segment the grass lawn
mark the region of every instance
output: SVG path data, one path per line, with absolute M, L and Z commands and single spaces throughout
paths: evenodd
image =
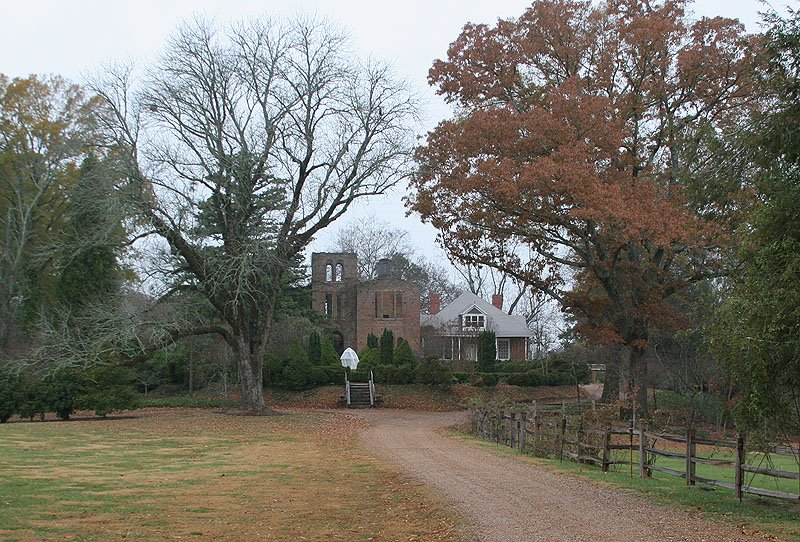
M 85 541 L 119 539 L 147 540 L 184 539 L 209 540 L 385 540 L 462 540 L 451 510 L 437 501 L 430 492 L 356 448 L 356 431 L 362 422 L 345 414 L 306 413 L 263 417 L 239 416 L 204 410 L 176 409 L 147 409 L 127 417 L 39 423 L 9 423 L 0 425 L 0 539 L 9 541 L 56 540 Z
M 684 479 L 657 472 L 649 479 L 639 479 L 637 451 L 634 456 L 635 465 L 632 478 L 628 466 L 618 466 L 616 471 L 604 473 L 600 468 L 568 461 L 561 462 L 556 459 L 542 459 L 522 455 L 508 447 L 484 441 L 468 434 L 454 433 L 455 437 L 492 450 L 496 453 L 510 456 L 570 475 L 628 490 L 633 490 L 657 502 L 705 514 L 710 519 L 740 526 L 746 530 L 758 530 L 778 536 L 783 541 L 800 542 L 800 503 L 746 495 L 741 503 L 737 500 L 733 491 L 705 486 L 686 487 Z M 704 477 L 733 481 L 734 468 L 711 465 L 697 465 L 697 475 Z M 657 464 L 683 471 L 683 461 L 660 457 Z M 780 458 L 778 467 L 791 472 L 798 467 L 793 457 Z M 759 480 L 758 476 L 752 485 L 772 489 L 776 488 L 776 479 Z M 797 481 L 781 480 L 777 488 L 797 492 Z M 701 451 L 698 446 L 698 454 L 727 460 L 729 455 L 709 450 Z M 754 457 L 755 466 L 760 462 Z M 748 483 L 752 475 L 747 474 Z

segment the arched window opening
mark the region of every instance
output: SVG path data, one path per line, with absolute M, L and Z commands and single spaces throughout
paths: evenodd
M 340 283 L 343 279 L 343 265 L 342 263 L 338 263 L 336 264 L 335 273 L 335 281 Z
M 326 265 L 325 272 L 325 278 L 326 282 L 331 282 L 333 279 L 333 267 L 330 263 Z

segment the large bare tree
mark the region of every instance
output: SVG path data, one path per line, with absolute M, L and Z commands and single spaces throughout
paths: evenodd
M 144 228 L 140 235 L 154 235 L 168 244 L 172 256 L 168 270 L 181 279 L 173 286 L 196 291 L 214 307 L 217 323 L 180 331 L 186 334 L 209 332 L 219 334 L 230 345 L 239 363 L 242 409 L 263 410 L 262 363 L 280 291 L 290 277 L 291 269 L 315 234 L 344 214 L 356 199 L 384 192 L 409 174 L 416 103 L 403 82 L 396 79 L 385 65 L 355 60 L 344 35 L 322 21 L 297 18 L 289 22 L 258 20 L 222 28 L 200 20 L 185 25 L 170 39 L 160 61 L 137 81 L 131 68 L 114 68 L 95 82 L 94 89 L 113 110 L 107 127 L 115 145 L 126 149 L 125 173 L 137 190 L 133 204 Z

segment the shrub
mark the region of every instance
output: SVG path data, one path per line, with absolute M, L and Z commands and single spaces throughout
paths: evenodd
M 483 373 L 481 376 L 481 385 L 489 387 L 495 387 L 499 382 L 499 375 L 495 373 Z
M 416 381 L 421 384 L 440 387 L 447 388 L 452 384 L 453 379 L 452 370 L 437 358 L 428 358 L 417 367 L 416 374 Z
M 376 381 L 385 384 L 395 384 L 402 385 L 414 382 L 416 375 L 415 367 L 411 364 L 404 364 L 399 366 L 387 365 L 378 365 L 374 370 L 375 377 Z
M 281 359 L 273 352 L 270 351 L 265 354 L 263 376 L 262 378 L 264 386 L 273 386 L 283 382 L 283 373 L 285 365 L 285 361 Z
M 19 383 L 20 402 L 18 411 L 20 416 L 32 420 L 38 413 L 43 421 L 45 414 L 49 408 L 48 394 L 47 385 L 43 380 L 29 375 L 21 379 Z
M 308 389 L 311 384 L 311 365 L 308 359 L 307 354 L 298 341 L 295 341 L 288 351 L 285 366 L 283 370 L 283 380 L 286 387 L 291 390 L 299 390 Z
M 513 373 L 508 376 L 506 381 L 510 385 L 531 387 L 536 386 L 541 386 L 544 381 L 540 372 L 532 371 L 528 371 L 523 373 Z
M 329 382 L 328 374 L 325 367 L 317 366 L 313 366 L 311 369 L 311 373 L 310 377 L 312 385 L 316 386 L 320 386 L 328 384 Z
M 339 385 L 343 385 L 344 379 L 345 368 L 340 365 L 338 366 L 330 365 L 328 366 L 323 366 L 322 369 L 324 369 L 326 373 L 327 379 L 327 384 Z
M 45 386 L 45 392 L 49 406 L 48 410 L 54 412 L 59 419 L 64 420 L 68 420 L 77 407 L 77 402 L 78 398 L 83 392 L 85 383 L 77 369 L 67 368 L 58 370 L 48 377 Z
M 363 367 L 359 364 L 359 368 L 355 371 L 349 371 L 348 379 L 352 382 L 369 382 L 371 368 Z
M 13 375 L 9 372 L 0 372 L 0 423 L 4 423 L 14 414 L 18 412 L 21 403 L 20 390 L 20 380 L 17 376 Z
M 138 396 L 133 387 L 134 374 L 132 370 L 126 367 L 118 366 L 101 366 L 92 369 L 85 374 L 85 382 L 82 394 L 76 402 L 80 407 L 93 410 L 97 416 L 105 417 L 109 412 L 136 408 L 138 404 Z
M 317 366 L 322 364 L 322 348 L 320 335 L 318 331 L 314 330 L 309 336 L 308 347 L 308 355 L 309 361 L 312 365 Z
M 358 353 L 359 359 L 359 368 L 368 367 L 374 367 L 380 365 L 380 350 L 371 348 L 366 348 Z
M 393 362 L 395 366 L 408 365 L 415 365 L 417 361 L 416 357 L 414 355 L 408 342 L 403 339 L 399 340 L 393 356 Z

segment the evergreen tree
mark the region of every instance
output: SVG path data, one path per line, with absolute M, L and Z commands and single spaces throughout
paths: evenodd
M 320 335 L 318 331 L 315 330 L 311 332 L 309 337 L 308 350 L 308 356 L 310 363 L 314 366 L 318 366 L 322 364 L 322 349 Z
M 394 361 L 393 351 L 394 353 L 394 335 L 392 331 L 385 328 L 380 339 L 379 347 L 380 351 L 380 364 L 385 365 L 391 365 Z
M 477 338 L 477 346 L 478 366 L 479 372 L 493 372 L 497 355 L 496 348 L 496 336 L 494 331 L 482 331 Z
M 797 436 L 800 432 L 800 339 L 797 331 L 800 326 L 800 64 L 800 12 L 791 12 L 786 20 L 773 13 L 765 16 L 772 26 L 765 34 L 769 63 L 765 75 L 765 90 L 770 99 L 766 112 L 753 124 L 758 128 L 748 149 L 759 174 L 755 176 L 762 206 L 756 209 L 744 243 L 744 273 L 715 318 L 710 345 L 712 351 L 720 360 L 737 389 L 736 413 L 738 427 L 772 438 Z
M 90 154 L 81 165 L 78 178 L 70 194 L 68 215 L 64 242 L 67 248 L 64 254 L 57 288 L 59 301 L 70 307 L 81 307 L 93 302 L 105 300 L 119 290 L 122 274 L 116 252 L 124 237 L 124 230 L 107 168 L 96 158 Z
M 417 361 L 408 342 L 402 339 L 398 339 L 397 346 L 394 351 L 394 365 L 399 366 L 408 364 L 413 366 Z
M 367 348 L 374 349 L 378 348 L 379 343 L 377 338 L 374 334 L 370 332 L 368 335 L 367 340 Z
M 321 365 L 328 366 L 341 366 L 341 360 L 339 354 L 337 353 L 330 337 L 326 337 L 321 346 Z
M 309 361 L 308 356 L 299 341 L 295 341 L 290 348 L 287 354 L 286 363 L 283 374 L 285 384 L 287 388 L 294 390 L 300 390 L 307 389 L 311 384 L 311 373 L 312 367 Z

